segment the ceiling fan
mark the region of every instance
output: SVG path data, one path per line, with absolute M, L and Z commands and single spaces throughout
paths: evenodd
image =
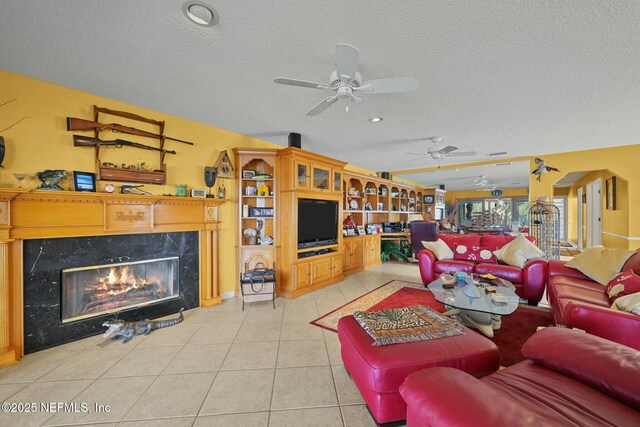
M 456 152 L 459 148 L 451 145 L 443 147 L 440 144 L 443 138 L 439 137 L 431 137 L 425 139 L 430 140 L 435 144 L 433 146 L 427 147 L 426 153 L 405 153 L 411 155 L 415 155 L 422 156 L 411 160 L 420 160 L 423 156 L 428 156 L 435 160 L 438 160 L 447 157 L 451 157 L 472 156 L 476 155 L 476 151 Z
M 360 74 L 357 70 L 359 54 L 359 49 L 347 44 L 337 44 L 335 48 L 336 54 L 336 70 L 331 73 L 327 84 L 282 77 L 275 78 L 274 82 L 280 84 L 317 89 L 333 91 L 333 95 L 326 98 L 305 114 L 309 116 L 317 116 L 340 99 L 348 100 L 347 111 L 351 108 L 359 112 L 373 122 L 382 121 L 382 115 L 378 108 L 367 100 L 366 95 L 377 94 L 415 91 L 417 87 L 417 80 L 413 77 L 401 77 L 372 80 L 363 82 Z

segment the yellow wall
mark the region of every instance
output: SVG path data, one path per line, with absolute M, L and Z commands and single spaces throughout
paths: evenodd
M 167 186 L 145 185 L 143 189 L 155 194 L 169 193 L 176 194 L 175 184 L 185 184 L 191 188 L 206 188 L 203 179 L 203 167 L 213 165 L 220 151 L 237 147 L 282 148 L 276 145 L 229 131 L 173 116 L 10 73 L 0 71 L 0 104 L 18 98 L 0 107 L 0 129 L 4 129 L 24 117 L 30 117 L 0 134 L 4 136 L 7 152 L 0 174 L 0 187 L 18 187 L 13 173 L 26 173 L 31 176 L 22 184 L 26 188 L 33 188 L 39 185 L 34 173 L 47 169 L 58 169 L 95 172 L 94 149 L 89 147 L 73 147 L 72 132 L 66 131 L 66 116 L 93 119 L 93 105 L 135 113 L 153 119 L 166 121 L 165 135 L 195 142 L 195 147 L 167 140 L 166 148 L 177 151 L 176 155 L 166 154 L 167 174 Z M 236 211 L 237 207 L 236 180 L 224 180 L 228 202 L 221 207 L 220 257 L 221 293 L 234 291 L 236 287 Z M 121 149 L 105 150 L 101 160 L 113 162 L 117 164 L 147 162 L 155 168 L 159 167 L 159 158 L 155 152 L 126 147 Z M 104 132 L 102 139 L 114 139 L 118 137 L 157 147 L 157 140 Z M 126 121 L 127 125 L 155 132 L 153 128 L 142 123 Z M 68 178 L 64 183 L 66 189 L 72 188 L 72 180 Z M 98 191 L 102 190 L 106 182 L 98 182 Z M 94 136 L 89 132 L 77 132 L 90 136 Z M 108 122 L 119 122 L 115 117 Z
M 564 153 L 541 155 L 546 164 L 560 169 L 560 173 L 550 172 L 542 175 L 540 183 L 532 176 L 530 180 L 530 200 L 535 200 L 541 197 L 552 198 L 554 193 L 553 184 L 560 180 L 563 176 L 571 172 L 586 171 L 597 171 L 584 177 L 576 185 L 582 185 L 599 177 L 602 178 L 603 216 L 603 232 L 602 241 L 604 246 L 634 249 L 640 248 L 640 166 L 637 161 L 640 157 L 640 144 Z M 604 204 L 605 182 L 614 173 L 618 178 L 617 210 L 613 211 L 607 211 Z M 570 215 L 577 216 L 577 202 L 574 196 L 573 207 L 570 206 Z M 531 162 L 531 170 L 535 169 L 535 163 L 532 157 Z M 623 237 L 615 237 L 610 234 L 617 234 Z

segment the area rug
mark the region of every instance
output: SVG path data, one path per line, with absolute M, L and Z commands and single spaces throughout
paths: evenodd
M 337 325 L 340 318 L 352 314 L 357 311 L 372 311 L 406 307 L 417 305 L 421 305 L 439 312 L 446 311 L 443 304 L 436 301 L 432 293 L 421 284 L 397 280 L 393 280 L 377 288 L 310 322 L 312 324 L 337 333 Z
M 371 311 L 405 307 L 416 305 L 421 305 L 439 312 L 445 312 L 444 305 L 436 301 L 432 293 L 421 284 L 397 280 L 393 280 L 310 322 L 312 324 L 336 332 L 338 320 L 343 316 L 351 315 L 356 311 Z M 538 326 L 548 326 L 552 323 L 550 311 L 542 308 L 521 305 L 512 315 L 502 317 L 501 329 L 494 332 L 492 340 L 498 347 L 500 351 L 500 365 L 509 366 L 524 360 L 520 352 L 521 347 L 528 338 L 536 332 Z

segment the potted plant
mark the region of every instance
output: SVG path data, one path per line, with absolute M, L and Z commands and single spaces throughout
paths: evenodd
M 256 245 L 257 241 L 256 237 L 258 232 L 254 229 L 252 228 L 248 228 L 243 230 L 243 234 L 245 237 L 247 246 L 248 245 Z

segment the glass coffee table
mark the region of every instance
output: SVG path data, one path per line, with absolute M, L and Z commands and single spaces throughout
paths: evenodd
M 444 315 L 459 315 L 462 321 L 468 326 L 474 327 L 489 337 L 493 337 L 494 331 L 501 327 L 501 316 L 511 314 L 518 308 L 519 297 L 509 285 L 513 286 L 510 282 L 502 280 L 506 286 L 496 286 L 496 294 L 506 296 L 506 304 L 497 304 L 492 301 L 491 294 L 486 293 L 482 285 L 478 286 L 472 282 L 462 286 L 454 282 L 452 289 L 443 288 L 444 282 L 439 278 L 429 284 L 428 288 L 434 295 L 436 299 L 450 309 Z

